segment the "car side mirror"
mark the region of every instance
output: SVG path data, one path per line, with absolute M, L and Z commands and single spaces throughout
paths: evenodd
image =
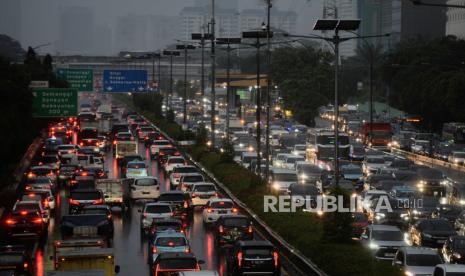
M 116 265 L 114 269 L 114 270 L 117 275 L 120 271 L 120 266 L 118 265 Z

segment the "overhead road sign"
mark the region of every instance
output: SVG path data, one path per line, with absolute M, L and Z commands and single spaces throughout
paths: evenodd
M 45 80 L 46 81 L 40 80 L 32 80 L 29 85 L 29 88 L 48 88 L 49 86 L 49 82 Z
M 147 92 L 148 84 L 147 70 L 104 70 L 103 75 L 103 91 L 111 93 L 129 93 L 127 92 L 136 93 L 140 93 Z
M 68 117 L 77 116 L 77 112 L 78 108 L 77 104 L 78 102 L 78 93 L 76 89 L 72 88 L 37 88 L 33 90 L 33 117 Z
M 57 68 L 57 77 L 68 82 L 70 86 L 70 88 L 74 88 L 81 92 L 93 92 L 93 69 L 75 69 Z

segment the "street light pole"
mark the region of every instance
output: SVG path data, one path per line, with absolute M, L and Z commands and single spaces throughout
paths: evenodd
M 176 45 L 176 49 L 179 50 L 184 50 L 184 85 L 183 106 L 183 129 L 186 130 L 187 128 L 187 70 L 188 50 L 191 49 L 195 49 L 195 46 L 187 44 L 183 44 L 179 45 Z
M 216 67 L 215 48 L 215 0 L 212 0 L 212 6 L 211 13 L 212 11 L 211 26 L 211 81 L 211 135 L 211 145 L 213 149 L 215 146 L 215 111 L 216 93 L 215 88 L 216 76 L 215 72 L 216 70 L 215 65 Z
M 339 153 L 339 144 L 338 140 L 339 132 L 339 111 L 338 98 L 339 88 L 338 84 L 339 68 L 339 50 L 340 38 L 338 34 L 338 30 L 336 28 L 333 39 L 335 55 L 335 81 L 334 86 L 335 84 L 334 97 L 334 111 L 335 115 L 334 130 L 335 134 L 334 145 L 335 143 L 334 150 L 334 176 L 336 185 L 339 185 L 339 165 L 338 161 Z
M 270 127 L 271 113 L 270 115 L 271 109 L 271 68 L 271 43 L 270 32 L 271 28 L 270 23 L 270 16 L 272 5 L 271 0 L 267 0 L 267 24 L 266 28 L 267 34 L 267 93 L 266 116 L 266 127 L 265 148 L 266 146 L 265 153 L 266 160 L 265 171 L 265 178 L 268 182 L 269 177 L 270 161 Z
M 169 87 L 170 87 L 169 91 L 169 95 L 167 95 L 166 100 L 166 105 L 167 109 L 171 109 L 171 104 L 170 95 L 172 98 L 173 92 L 173 56 L 178 56 L 180 55 L 180 51 L 166 50 L 164 52 L 163 50 L 163 55 L 167 55 L 170 56 L 170 83 Z

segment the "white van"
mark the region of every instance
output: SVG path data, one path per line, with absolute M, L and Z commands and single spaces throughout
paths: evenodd
M 152 177 L 148 176 L 149 177 L 143 177 L 134 179 L 133 183 L 131 184 L 130 191 L 130 198 L 135 199 L 133 200 L 142 199 L 157 199 L 160 195 L 160 185 L 158 180 L 156 177 Z

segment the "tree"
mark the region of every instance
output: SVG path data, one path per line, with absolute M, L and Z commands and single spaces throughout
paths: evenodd
M 0 56 L 2 56 L 6 59 L 12 61 L 20 61 L 23 59 L 26 52 L 21 47 L 20 43 L 17 41 L 6 35 L 1 35 L 0 33 Z
M 44 57 L 43 64 L 42 62 L 44 69 L 45 70 L 49 72 L 53 71 L 52 60 L 52 58 L 50 54 L 48 54 Z

